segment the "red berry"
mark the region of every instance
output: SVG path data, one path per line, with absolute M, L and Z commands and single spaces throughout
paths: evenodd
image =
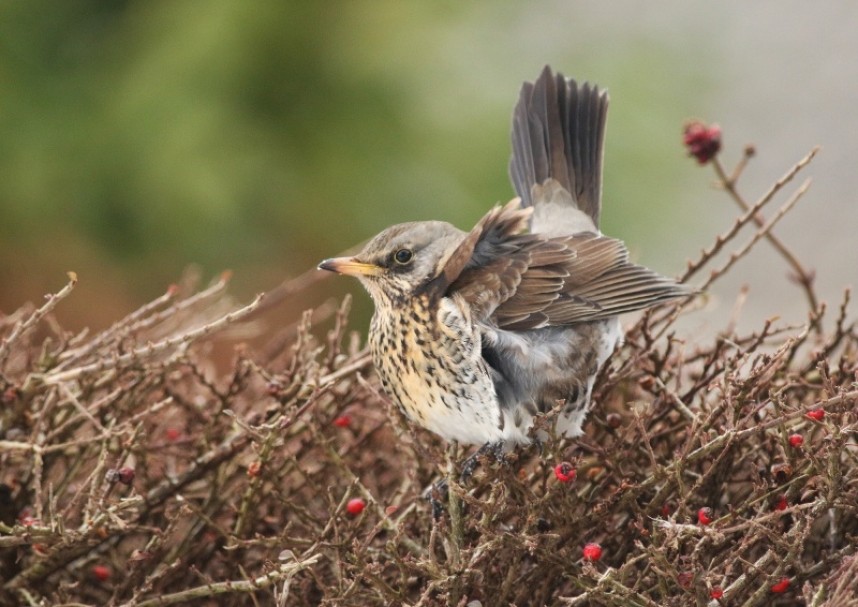
M 698 521 L 700 524 L 705 526 L 710 524 L 713 521 L 712 516 L 712 512 L 711 508 L 707 507 L 703 507 L 698 510 L 697 515 Z
M 347 502 L 346 509 L 349 514 L 356 516 L 360 514 L 364 510 L 366 505 L 365 501 L 361 498 L 353 498 Z
M 717 600 L 722 598 L 724 593 L 723 589 L 720 586 L 716 586 L 711 589 L 710 594 L 710 598 Z
M 131 485 L 135 477 L 135 472 L 134 468 L 126 466 L 117 470 L 118 481 L 126 485 Z
M 574 481 L 577 475 L 576 469 L 568 462 L 563 462 L 554 466 L 554 473 L 557 479 L 561 482 L 566 483 Z
M 788 442 L 792 447 L 797 448 L 802 445 L 804 441 L 803 437 L 799 434 L 791 434 L 788 438 Z
M 816 421 L 821 421 L 825 415 L 825 411 L 822 409 L 814 409 L 807 411 L 805 416 Z
M 583 549 L 583 558 L 588 561 L 594 562 L 600 560 L 602 556 L 602 550 L 601 546 L 597 543 L 587 543 Z
M 174 442 L 178 440 L 181 436 L 182 432 L 178 428 L 170 427 L 165 432 L 167 439 Z
M 673 505 L 669 502 L 665 502 L 662 506 L 660 510 L 661 516 L 667 518 L 672 514 L 673 510 Z
M 31 516 L 28 515 L 23 517 L 19 518 L 20 523 L 25 527 L 36 526 L 39 524 L 39 520 Z
M 352 420 L 350 416 L 346 414 L 337 417 L 333 420 L 333 424 L 338 427 L 342 428 L 349 427 L 351 424 Z
M 721 128 L 716 124 L 707 127 L 704 123 L 697 121 L 692 121 L 685 126 L 683 141 L 690 155 L 695 157 L 699 164 L 704 164 L 711 160 L 720 150 L 721 146 Z
M 790 579 L 784 576 L 780 581 L 775 584 L 771 586 L 771 593 L 784 593 L 789 588 L 790 584 Z
M 105 565 L 94 565 L 91 570 L 94 577 L 98 580 L 102 582 L 107 581 L 111 575 L 111 571 L 109 567 Z
M 262 464 L 260 460 L 255 460 L 248 465 L 247 471 L 247 475 L 252 478 L 259 476 L 262 468 Z
M 787 509 L 788 503 L 786 496 L 781 495 L 775 505 L 775 509 L 779 511 L 783 511 Z

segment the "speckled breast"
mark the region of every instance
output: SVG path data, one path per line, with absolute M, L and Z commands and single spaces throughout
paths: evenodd
M 370 331 L 370 350 L 384 388 L 409 418 L 446 439 L 469 444 L 479 444 L 502 439 L 501 418 L 494 387 L 481 356 L 479 336 L 477 330 L 449 299 L 442 299 L 433 312 L 428 301 L 420 300 L 393 313 L 374 315 Z

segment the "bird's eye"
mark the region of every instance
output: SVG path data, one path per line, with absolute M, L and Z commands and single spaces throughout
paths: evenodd
M 404 248 L 396 251 L 393 256 L 394 261 L 399 264 L 402 265 L 408 264 L 413 258 L 413 252 L 409 249 Z

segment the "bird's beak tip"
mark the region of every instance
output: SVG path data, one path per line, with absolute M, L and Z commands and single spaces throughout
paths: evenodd
M 329 271 L 341 274 L 353 276 L 358 276 L 375 275 L 379 268 L 373 264 L 361 262 L 354 258 L 350 257 L 342 257 L 323 260 L 317 267 L 321 270 Z

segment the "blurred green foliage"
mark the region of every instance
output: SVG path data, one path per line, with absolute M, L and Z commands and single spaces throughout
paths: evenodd
M 666 217 L 681 189 L 676 177 L 683 153 L 678 144 L 684 105 L 707 87 L 689 57 L 657 37 L 614 32 L 587 33 L 587 20 L 549 14 L 563 6 L 555 3 L 473 2 L 326 1 L 164 0 L 156 1 L 32 0 L 0 3 L 0 278 L 4 285 L 0 308 L 5 311 L 60 284 L 63 270 L 76 269 L 84 281 L 102 281 L 101 289 L 129 303 L 152 298 L 194 261 L 209 273 L 233 267 L 238 290 L 261 291 L 368 237 L 389 223 L 432 217 L 468 227 L 492 204 L 512 196 L 506 177 L 509 117 L 521 80 L 534 78 L 545 62 L 573 77 L 593 80 L 611 89 L 613 104 L 608 132 L 605 231 L 629 239 L 632 250 L 663 244 Z

